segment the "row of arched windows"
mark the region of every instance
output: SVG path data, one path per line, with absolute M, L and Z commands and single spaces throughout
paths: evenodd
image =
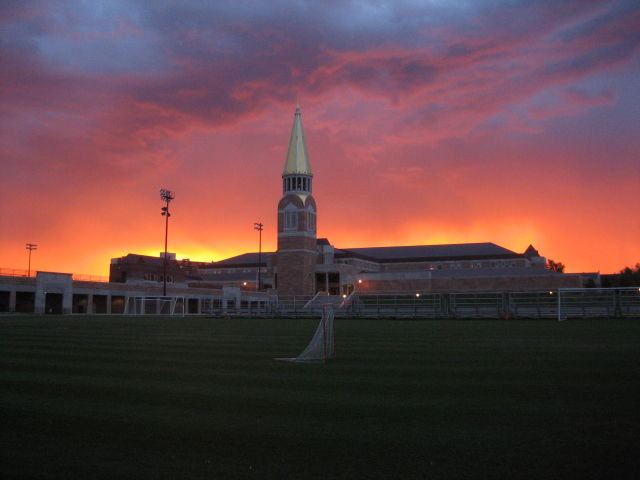
M 306 192 L 311 193 L 311 186 L 312 178 L 308 176 L 288 176 L 283 178 L 283 192 Z
M 283 226 L 285 230 L 298 230 L 298 216 L 299 212 L 295 211 L 291 211 L 289 212 L 284 212 L 284 224 Z M 309 212 L 304 212 L 306 216 L 306 231 L 316 232 L 316 217 L 315 213 Z

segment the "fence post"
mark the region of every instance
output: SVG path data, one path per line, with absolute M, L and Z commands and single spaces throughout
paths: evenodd
M 558 321 L 562 321 L 562 304 L 561 300 L 562 294 L 562 289 L 559 288 L 558 291 Z

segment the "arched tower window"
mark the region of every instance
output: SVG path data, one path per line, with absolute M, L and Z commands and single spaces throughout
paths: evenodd
M 283 176 L 283 195 L 292 194 L 301 194 L 312 195 L 312 176 L 305 174 L 288 174 Z
M 313 212 L 307 212 L 306 214 L 307 218 L 307 222 L 306 223 L 308 232 L 309 231 L 315 233 L 316 231 L 316 214 Z

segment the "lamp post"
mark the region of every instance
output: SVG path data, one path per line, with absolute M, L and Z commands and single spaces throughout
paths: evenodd
M 263 229 L 263 224 L 261 223 L 254 223 L 254 229 L 259 231 L 259 255 L 258 264 L 259 262 L 258 269 L 258 283 L 256 288 L 257 292 L 261 290 L 261 272 L 262 268 L 261 263 L 261 233 Z
M 168 220 L 170 216 L 169 209 L 169 204 L 175 197 L 174 192 L 164 189 L 160 189 L 160 196 L 163 201 L 166 202 L 166 206 L 162 208 L 162 215 L 165 216 L 165 247 L 163 267 L 163 296 L 167 296 L 167 285 L 166 287 L 167 279 L 167 256 L 168 234 Z
M 30 250 L 29 251 L 28 271 L 28 275 L 26 276 L 30 277 L 30 271 L 31 257 L 31 253 L 32 251 L 37 249 L 37 245 L 35 244 L 26 243 L 26 249 Z

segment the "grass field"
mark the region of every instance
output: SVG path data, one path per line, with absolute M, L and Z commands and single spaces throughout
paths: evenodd
M 315 330 L 318 320 L 275 320 L 115 317 L 0 317 L 0 473 L 3 479 L 119 479 L 126 478 L 209 479 L 250 478 L 261 479 L 468 479 L 472 478 L 623 479 L 640 469 L 640 322 L 627 320 L 535 321 L 377 321 L 337 320 L 337 359 L 325 365 L 294 364 L 274 361 L 274 357 L 295 356 L 303 350 Z

